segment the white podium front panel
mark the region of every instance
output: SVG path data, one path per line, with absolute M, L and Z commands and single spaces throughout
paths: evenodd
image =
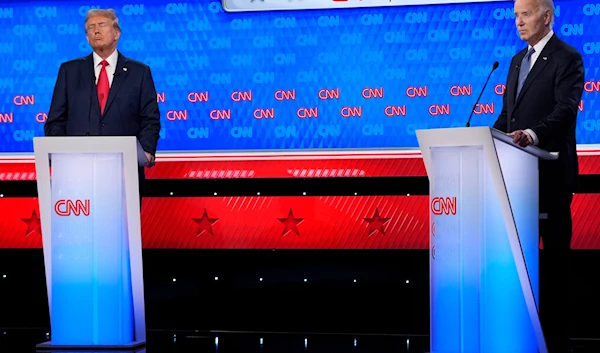
M 131 349 L 145 344 L 145 318 L 138 173 L 138 155 L 135 136 L 63 136 L 34 138 L 38 195 L 39 202 L 52 340 L 37 345 L 38 349 L 60 350 Z M 50 161 L 52 172 L 50 177 Z
M 431 353 L 538 353 L 538 338 L 533 319 L 529 299 L 532 294 L 526 290 L 533 288 L 535 293 L 534 310 L 537 299 L 538 273 L 538 255 L 537 158 L 498 140 L 495 145 L 497 157 L 490 161 L 483 145 L 451 146 L 430 147 L 430 183 L 430 277 Z M 516 224 L 518 236 L 514 240 L 507 227 L 506 214 L 501 199 L 508 189 L 509 206 Z M 524 288 L 518 269 L 525 267 L 529 283 Z M 501 175 L 494 175 L 493 163 L 502 165 Z M 498 189 L 497 176 L 503 179 L 505 188 Z M 515 257 L 514 245 L 520 249 Z
M 111 346 L 131 344 L 134 340 L 133 309 L 128 236 L 126 220 L 123 178 L 123 159 L 120 153 L 100 154 L 52 153 L 51 157 L 52 169 L 51 192 L 52 256 L 51 295 L 52 345 Z
M 483 155 L 481 146 L 431 148 L 431 160 L 436 172 L 430 183 L 431 253 L 430 259 L 431 331 L 431 352 L 479 352 L 480 342 L 480 311 L 479 298 L 481 266 L 479 251 L 482 238 L 481 207 L 483 175 Z

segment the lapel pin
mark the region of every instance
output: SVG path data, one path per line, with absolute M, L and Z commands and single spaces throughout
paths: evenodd
M 547 60 L 547 57 L 543 57 L 543 60 Z
M 126 73 L 127 69 L 126 66 L 125 68 L 124 66 L 123 71 L 125 71 Z M 545 58 L 544 57 L 544 59 L 545 59 Z

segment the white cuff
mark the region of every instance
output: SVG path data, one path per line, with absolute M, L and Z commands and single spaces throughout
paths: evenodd
M 528 129 L 524 130 L 531 138 L 533 142 L 531 144 L 535 146 L 539 144 L 539 140 L 536 134 L 531 129 Z

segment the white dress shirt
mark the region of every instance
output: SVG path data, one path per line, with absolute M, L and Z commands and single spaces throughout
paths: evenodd
M 532 69 L 536 61 L 544 48 L 554 34 L 553 30 L 551 29 L 549 33 L 544 37 L 536 44 L 532 47 L 536 50 L 535 51 L 532 55 L 530 61 L 530 70 Z M 528 46 L 528 50 L 531 49 L 531 46 Z
M 530 61 L 530 72 L 533 67 L 539 56 L 546 45 L 554 34 L 552 28 L 549 33 L 545 36 L 536 44 L 532 47 L 536 50 L 531 56 Z M 539 145 L 539 140 L 536 134 L 531 129 L 527 129 L 523 131 L 525 131 L 530 137 L 533 145 Z M 532 46 L 528 45 L 528 50 L 530 50 Z
M 118 58 L 118 52 L 116 49 L 106 60 L 108 63 L 106 70 L 108 78 L 109 83 L 109 87 L 111 87 L 116 69 Z M 95 82 L 97 86 L 97 84 L 100 72 L 102 68 L 101 62 L 103 60 L 97 53 L 93 52 L 93 57 L 95 72 L 95 78 L 96 78 Z

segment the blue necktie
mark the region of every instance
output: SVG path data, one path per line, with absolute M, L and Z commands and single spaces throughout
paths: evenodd
M 530 59 L 532 55 L 535 51 L 536 50 L 532 47 L 526 54 L 522 60 L 519 73 L 518 86 L 517 95 L 516 97 L 518 98 L 524 83 L 530 70 Z

